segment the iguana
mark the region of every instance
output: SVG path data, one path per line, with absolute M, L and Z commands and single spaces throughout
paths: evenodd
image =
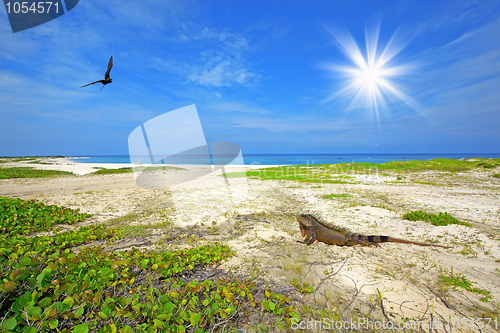
M 297 218 L 301 232 L 302 237 L 306 236 L 305 241 L 296 241 L 299 243 L 310 245 L 316 241 L 322 242 L 330 245 L 347 246 L 361 245 L 362 246 L 379 246 L 378 243 L 387 242 L 391 242 L 417 245 L 422 246 L 432 246 L 444 248 L 452 248 L 449 246 L 445 246 L 404 240 L 387 236 L 367 236 L 353 233 L 344 228 L 338 227 L 319 218 L 311 214 L 299 214 Z

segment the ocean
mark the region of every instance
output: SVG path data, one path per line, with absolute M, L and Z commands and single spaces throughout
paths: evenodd
M 327 164 L 350 163 L 361 163 L 366 162 L 379 164 L 394 161 L 427 160 L 438 158 L 452 159 L 475 158 L 500 158 L 500 153 L 458 153 L 454 154 L 243 154 L 244 165 L 310 165 Z M 81 163 L 112 163 L 119 164 L 135 163 L 136 160 L 130 161 L 129 155 L 116 155 L 112 156 L 80 156 L 85 158 L 76 158 L 71 160 Z

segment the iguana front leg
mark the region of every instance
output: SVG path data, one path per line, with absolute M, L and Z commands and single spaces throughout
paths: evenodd
M 311 240 L 311 238 L 309 235 L 303 240 L 305 241 L 298 241 L 297 239 L 297 243 L 306 244 L 308 244 L 309 240 Z
M 305 240 L 303 241 L 296 241 L 299 243 L 308 245 L 308 246 L 312 244 L 316 241 L 316 235 L 314 229 L 315 228 L 310 228 L 304 229 L 306 228 L 301 228 L 301 233 L 302 237 L 306 236 Z

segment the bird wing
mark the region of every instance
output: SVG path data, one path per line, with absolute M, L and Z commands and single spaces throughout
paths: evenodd
M 96 81 L 83 86 L 81 88 L 91 85 L 96 83 L 100 83 L 101 81 L 101 84 L 103 80 L 98 80 L 100 81 Z
M 110 78 L 109 74 L 110 74 L 111 69 L 113 65 L 113 58 L 111 55 L 108 65 L 107 72 L 105 74 L 105 80 L 109 80 Z

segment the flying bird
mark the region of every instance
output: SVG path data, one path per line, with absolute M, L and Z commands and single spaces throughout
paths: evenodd
M 107 84 L 112 83 L 112 80 L 109 75 L 112 67 L 113 65 L 113 58 L 111 55 L 108 65 L 107 70 L 105 74 L 105 79 L 96 81 L 83 86 L 81 88 L 97 83 L 102 83 L 103 85 L 101 89 L 99 90 L 102 90 Z

